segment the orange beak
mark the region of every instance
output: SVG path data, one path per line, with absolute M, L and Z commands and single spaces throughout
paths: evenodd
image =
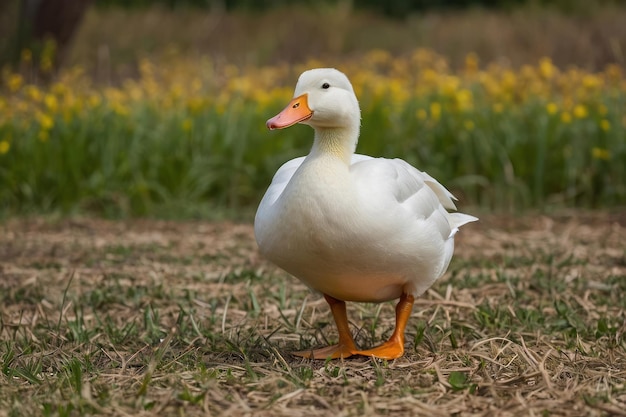
M 295 98 L 278 114 L 270 119 L 265 123 L 270 130 L 285 128 L 306 120 L 312 117 L 313 111 L 309 108 L 307 100 L 307 93 Z

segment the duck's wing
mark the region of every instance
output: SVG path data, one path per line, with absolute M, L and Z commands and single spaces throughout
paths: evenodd
M 478 220 L 472 216 L 460 213 L 449 213 L 448 209 L 455 210 L 454 197 L 448 190 L 431 176 L 418 170 L 403 160 L 376 158 L 363 160 L 352 165 L 351 170 L 359 198 L 359 203 L 368 227 L 371 231 L 370 236 L 374 236 L 396 251 L 408 250 L 409 254 L 416 254 L 420 271 L 415 272 L 425 280 L 415 282 L 414 294 L 421 294 L 432 282 L 443 274 L 449 265 L 454 249 L 454 236 L 461 225 Z
M 270 185 L 267 190 L 261 202 L 260 206 L 272 206 L 280 196 L 296 171 L 305 159 L 305 157 L 299 157 L 288 161 L 279 168 L 275 174 Z
M 460 226 L 479 219 L 472 216 L 460 213 L 448 213 L 448 210 L 456 210 L 455 202 L 456 198 L 441 184 L 427 173 L 420 171 L 401 159 L 391 159 L 366 157 L 360 158 L 350 168 L 362 196 L 378 210 L 383 210 L 389 214 L 397 210 L 416 219 L 427 219 L 433 216 L 446 218 L 450 236 L 454 235 Z M 441 232 L 446 233 L 442 228 Z
M 454 202 L 458 199 L 440 183 L 426 172 L 420 171 L 409 164 L 405 161 L 400 159 L 394 159 L 392 162 L 403 167 L 406 172 L 414 178 L 421 179 L 428 188 L 434 192 L 442 206 L 448 210 L 457 210 L 456 206 Z M 447 219 L 448 218 L 451 228 L 451 232 L 452 236 L 462 225 L 479 220 L 476 217 L 462 213 L 455 212 L 457 213 L 448 213 Z

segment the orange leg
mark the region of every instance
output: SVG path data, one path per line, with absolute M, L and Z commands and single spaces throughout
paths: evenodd
M 326 300 L 330 306 L 338 330 L 339 340 L 338 344 L 319 349 L 305 351 L 293 352 L 294 355 L 313 359 L 329 359 L 346 358 L 352 356 L 357 349 L 349 329 L 348 321 L 345 302 L 324 294 Z
M 411 313 L 414 301 L 413 295 L 403 294 L 399 302 L 396 307 L 396 328 L 388 341 L 377 347 L 371 349 L 352 352 L 355 354 L 366 356 L 371 356 L 383 359 L 395 359 L 401 357 L 404 352 L 404 343 L 405 339 L 404 335 L 406 326 Z

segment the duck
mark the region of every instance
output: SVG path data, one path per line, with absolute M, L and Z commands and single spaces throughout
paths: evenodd
M 361 127 L 361 112 L 353 87 L 345 74 L 334 68 L 319 68 L 304 71 L 298 79 L 292 99 L 282 111 L 265 122 L 270 130 L 287 128 L 296 124 L 304 124 L 314 128 L 313 145 L 308 155 L 287 161 L 276 172 L 258 207 L 254 222 L 254 232 L 259 251 L 263 257 L 323 295 L 330 308 L 338 331 L 338 341 L 334 345 L 292 353 L 299 357 L 328 360 L 358 355 L 390 360 L 403 356 L 406 329 L 415 299 L 424 293 L 447 269 L 454 251 L 454 237 L 461 226 L 479 219 L 473 216 L 456 212 L 455 197 L 434 178 L 403 160 L 368 156 L 355 153 Z M 397 300 L 395 329 L 387 342 L 369 349 L 358 349 L 351 333 L 348 321 L 346 302 L 382 303 Z

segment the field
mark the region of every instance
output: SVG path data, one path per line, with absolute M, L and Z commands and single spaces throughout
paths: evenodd
M 323 65 L 319 62 L 244 69 L 229 65 L 218 65 L 207 59 L 193 59 L 175 56 L 164 62 L 141 61 L 139 79 L 127 79 L 120 87 L 93 87 L 80 69 L 66 71 L 49 88 L 29 84 L 19 73 L 6 76 L 7 94 L 0 98 L 0 180 L 7 185 L 0 190 L 4 212 L 44 211 L 95 212 L 108 216 L 149 215 L 185 210 L 186 217 L 208 212 L 207 201 L 222 209 L 235 211 L 258 202 L 273 173 L 284 161 L 307 153 L 312 138 L 309 129 L 303 126 L 270 135 L 263 122 L 287 103 L 298 75 L 302 69 Z M 626 118 L 626 83 L 620 66 L 611 65 L 599 73 L 575 68 L 560 70 L 549 59 L 514 70 L 491 63 L 481 70 L 477 56 L 468 54 L 464 68 L 452 70 L 445 59 L 432 51 L 420 49 L 407 56 L 395 57 L 379 49 L 339 65 L 351 78 L 361 102 L 363 125 L 358 151 L 369 155 L 400 156 L 441 180 L 469 204 L 508 210 L 548 205 L 611 206 L 626 204 Z
M 0 237 L 1 366 L 0 379 L 0 416 L 140 415 L 212 415 L 323 416 L 390 415 L 467 416 L 514 415 L 586 416 L 625 415 L 626 396 L 626 219 L 623 213 L 583 213 L 579 211 L 554 217 L 537 215 L 520 218 L 489 216 L 463 229 L 449 273 L 417 301 L 407 332 L 408 348 L 404 357 L 391 362 L 361 358 L 317 363 L 291 356 L 288 352 L 324 344 L 337 336 L 325 300 L 258 257 L 249 224 L 151 221 L 118 222 L 82 219 L 52 221 L 40 219 L 9 220 L 2 227 Z M 349 304 L 352 331 L 361 347 L 385 341 L 394 325 L 393 304 Z
M 191 218 L 232 218 L 253 209 L 277 168 L 285 161 L 308 152 L 312 134 L 306 126 L 269 134 L 264 122 L 286 105 L 301 70 L 326 65 L 344 70 L 354 84 L 362 109 L 362 131 L 358 152 L 376 156 L 401 157 L 443 182 L 468 205 L 476 205 L 504 212 L 539 207 L 613 207 L 626 205 L 626 80 L 620 62 L 607 62 L 600 68 L 581 62 L 559 66 L 550 56 L 539 56 L 536 60 L 517 65 L 500 58 L 488 60 L 471 51 L 452 58 L 422 47 L 394 53 L 378 49 L 303 61 L 237 65 L 211 54 L 194 54 L 177 47 L 163 48 L 160 53 L 146 54 L 114 71 L 112 61 L 90 68 L 89 61 L 62 69 L 51 84 L 43 85 L 38 75 L 47 61 L 34 62 L 31 52 L 23 51 L 20 71 L 3 73 L 0 94 L 0 183 L 0 214 L 33 213 L 89 213 L 107 217 L 144 216 Z M 89 27 L 107 28 L 106 19 L 93 17 Z M 625 37 L 616 27 L 613 34 L 618 50 Z M 108 17 L 135 27 L 127 16 Z M 512 27 L 520 26 L 515 16 L 508 21 Z M 601 31 L 599 21 L 588 31 Z M 504 29 L 506 19 L 496 26 Z
M 259 15 L 218 12 L 96 9 L 89 12 L 60 71 L 53 70 L 54 45 L 46 45 L 39 60 L 32 51 L 22 50 L 20 67 L 0 73 L 0 417 L 104 415 L 395 416 L 626 416 L 626 78 L 624 67 L 626 9 L 611 6 L 573 15 L 529 8 L 507 14 L 475 10 L 462 14 L 428 14 L 394 22 L 352 11 L 346 1 L 336 8 L 282 9 Z M 362 108 L 362 131 L 357 152 L 375 156 L 400 157 L 437 178 L 458 197 L 461 211 L 481 217 L 458 233 L 457 250 L 447 274 L 417 301 L 408 327 L 405 357 L 392 361 L 357 358 L 324 362 L 299 359 L 289 352 L 326 345 L 338 336 L 324 299 L 258 256 L 251 225 L 254 210 L 277 168 L 288 159 L 308 153 L 313 132 L 305 125 L 269 133 L 264 122 L 287 104 L 300 71 L 317 66 L 339 67 L 352 80 Z M 394 327 L 394 304 L 349 304 L 350 329 L 361 347 L 375 346 L 388 337 Z

